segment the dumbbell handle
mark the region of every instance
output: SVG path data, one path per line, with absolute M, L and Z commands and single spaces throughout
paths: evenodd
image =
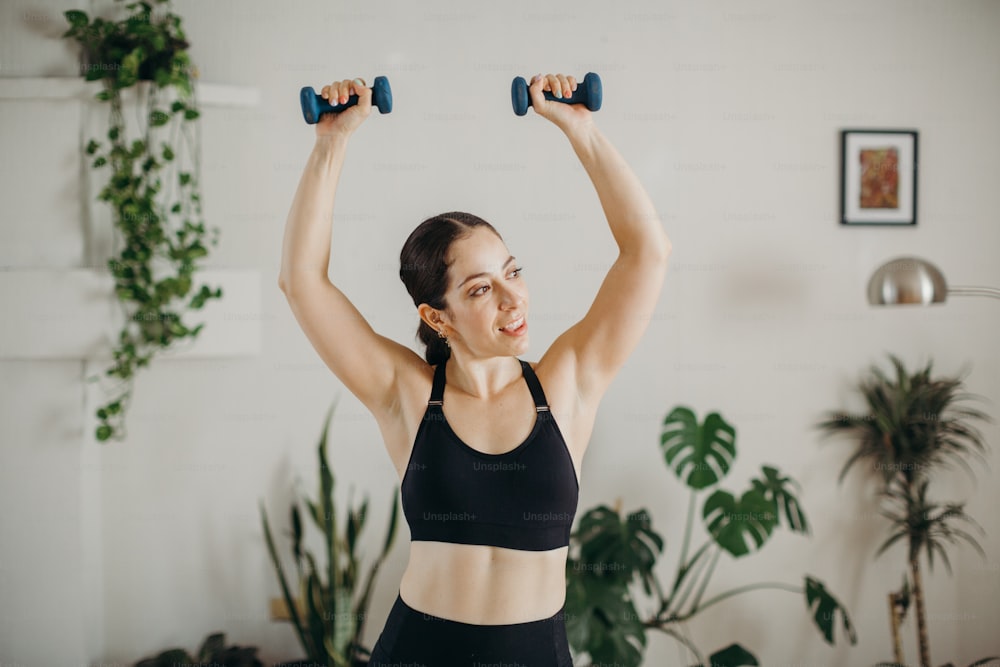
M 332 104 L 309 86 L 301 88 L 300 95 L 300 103 L 306 124 L 314 124 L 319 122 L 320 116 L 325 113 L 338 113 L 358 104 L 359 95 L 351 95 L 345 103 L 339 104 Z M 373 85 L 373 92 L 372 103 L 379 109 L 380 113 L 385 114 L 392 111 L 392 95 L 387 78 L 383 76 L 375 77 Z
M 581 82 L 570 96 L 557 97 L 550 91 L 542 91 L 543 95 L 546 100 L 560 102 L 570 104 L 586 103 L 588 101 L 587 92 Z M 529 96 L 529 105 L 531 104 Z
M 603 95 L 600 77 L 595 73 L 589 72 L 569 96 L 557 97 L 550 91 L 542 91 L 545 100 L 569 104 L 583 104 L 591 111 L 596 111 L 601 108 Z M 521 116 L 526 114 L 528 107 L 533 106 L 528 89 L 528 83 L 524 78 L 519 76 L 512 81 L 511 96 L 515 114 Z

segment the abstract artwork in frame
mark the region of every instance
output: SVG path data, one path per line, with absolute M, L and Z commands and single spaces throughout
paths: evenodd
M 913 130 L 846 129 L 841 131 L 841 173 L 840 194 L 841 224 L 874 225 L 915 225 L 917 217 L 917 182 L 918 132 Z

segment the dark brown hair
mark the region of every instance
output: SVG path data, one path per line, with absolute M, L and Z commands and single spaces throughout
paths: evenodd
M 445 295 L 448 285 L 448 271 L 450 264 L 446 262 L 446 256 L 453 242 L 470 234 L 472 228 L 485 226 L 502 240 L 501 236 L 491 224 L 481 218 L 465 212 L 449 212 L 440 214 L 425 220 L 412 232 L 404 244 L 400 254 L 400 277 L 416 306 L 425 303 L 438 310 L 448 310 Z M 431 366 L 450 358 L 450 348 L 434 329 L 421 319 L 416 336 L 426 345 L 425 358 Z

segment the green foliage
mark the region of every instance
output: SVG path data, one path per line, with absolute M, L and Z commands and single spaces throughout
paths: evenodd
M 984 457 L 986 450 L 981 433 L 971 424 L 971 420 L 990 420 L 987 414 L 963 404 L 973 395 L 960 392 L 963 382 L 961 378 L 931 378 L 932 363 L 911 375 L 897 356 L 890 354 L 889 358 L 895 371 L 895 378 L 891 378 L 877 366 L 871 366 L 870 375 L 858 383 L 858 389 L 866 402 L 866 412 L 858 414 L 830 411 L 816 427 L 828 435 L 844 435 L 855 443 L 855 448 L 841 470 L 840 480 L 856 462 L 879 472 L 886 488 L 895 477 L 901 477 L 906 485 L 937 467 L 953 463 L 963 466 L 971 473 L 966 457 Z
M 199 158 L 186 124 L 198 117 L 193 84 L 194 73 L 180 17 L 171 13 L 169 0 L 126 3 L 127 15 L 119 20 L 91 19 L 84 11 L 72 10 L 63 13 L 70 27 L 62 36 L 81 44 L 83 55 L 81 72 L 86 80 L 103 82 L 94 99 L 110 104 L 107 143 L 90 138 L 84 150 L 93 169 L 111 168 L 97 199 L 110 205 L 115 228 L 121 233 L 119 253 L 107 261 L 126 320 L 113 351 L 114 363 L 103 375 L 116 379 L 115 397 L 96 411 L 100 422 L 95 434 L 99 441 L 124 438 L 125 415 L 137 369 L 148 366 L 153 356 L 199 334 L 203 324 L 190 327 L 182 321 L 183 310 L 200 310 L 208 300 L 221 298 L 223 290 L 205 285 L 193 289 L 197 262 L 208 255 L 197 177 L 179 167 L 186 152 L 169 141 L 153 142 L 159 132 L 169 133 L 174 142 L 180 133 L 197 169 Z M 135 130 L 139 137 L 129 142 L 120 92 L 143 81 L 147 86 L 144 122 Z M 160 96 L 163 91 L 176 97 L 168 109 L 161 108 Z M 212 246 L 217 244 L 218 227 L 213 229 Z
M 824 584 L 814 578 L 806 576 L 805 585 L 807 605 L 812 612 L 815 623 L 819 627 L 828 643 L 833 643 L 835 621 L 838 614 L 842 619 L 843 628 L 852 644 L 857 642 L 856 633 L 845 608 L 827 591 Z
M 617 512 L 602 504 L 582 516 L 575 534 L 580 546 L 579 557 L 567 559 L 567 607 L 575 611 L 567 616 L 567 634 L 573 646 L 586 646 L 593 661 L 604 664 L 620 663 L 634 667 L 641 663 L 641 648 L 646 646 L 645 632 L 628 592 L 629 582 L 639 580 L 648 594 L 655 583 L 654 565 L 663 548 L 663 539 L 652 530 L 648 513 L 642 510 L 622 519 Z
M 214 633 L 205 638 L 196 656 L 192 656 L 183 649 L 179 648 L 169 649 L 152 658 L 147 658 L 136 663 L 134 667 L 177 667 L 183 665 L 212 665 L 216 667 L 263 667 L 263 663 L 256 657 L 257 647 L 241 647 L 237 645 L 225 647 L 225 633 Z
M 783 525 L 796 534 L 809 534 L 809 524 L 797 497 L 798 485 L 773 466 L 763 465 L 761 477 L 750 480 L 750 488 L 738 496 L 717 486 L 731 470 L 737 454 L 736 431 L 718 412 L 710 413 L 701 424 L 691 409 L 678 405 L 665 417 L 659 445 L 666 465 L 691 491 L 685 534 L 673 583 L 668 591 L 662 588 L 654 569 L 665 545 L 645 508 L 622 518 L 618 512 L 602 504 L 582 514 L 571 539 L 571 549 L 567 564 L 567 635 L 576 653 L 587 653 L 594 664 L 617 664 L 626 667 L 639 667 L 647 644 L 646 630 L 660 630 L 686 647 L 698 661 L 698 667 L 758 665 L 756 658 L 745 648 L 735 643 L 705 658 L 687 635 L 684 623 L 705 609 L 725 599 L 755 589 L 776 588 L 801 594 L 819 631 L 828 643 L 834 643 L 834 619 L 840 615 L 850 643 L 858 641 L 845 609 L 816 578 L 806 577 L 804 587 L 775 583 L 753 584 L 726 591 L 702 601 L 718 559 L 724 552 L 737 559 L 761 549 L 776 528 Z M 698 494 L 708 493 L 701 512 L 707 540 L 689 556 L 689 547 Z M 639 584 L 645 596 L 651 596 L 658 605 L 657 613 L 642 619 L 637 610 Z
M 678 477 L 692 489 L 701 490 L 716 483 L 728 474 L 732 462 L 735 457 L 735 430 L 717 413 L 710 413 L 703 424 L 699 425 L 696 416 L 689 408 L 678 406 L 666 417 L 660 441 L 665 460 Z
M 396 531 L 398 512 L 398 489 L 394 489 L 390 519 L 381 552 L 363 576 L 357 547 L 366 521 L 368 506 L 367 497 L 355 508 L 349 498 L 344 531 L 338 531 L 337 513 L 334 499 L 335 479 L 327 457 L 328 428 L 336 405 L 335 401 L 327 414 L 318 449 L 319 485 L 317 500 L 303 498 L 310 517 L 322 536 L 326 560 L 326 576 L 311 551 L 303 547 L 304 530 L 298 503 L 293 503 L 290 511 L 291 547 L 298 578 L 298 601 L 293 597 L 272 534 L 267 515 L 262 502 L 260 509 L 265 538 L 291 620 L 302 647 L 311 662 L 329 667 L 350 667 L 371 653 L 361 643 L 370 598 L 376 575 L 392 546 Z
M 928 500 L 927 495 L 929 480 L 923 478 L 918 484 L 905 487 L 898 483 L 893 483 L 885 493 L 886 506 L 881 513 L 892 522 L 892 532 L 875 554 L 880 555 L 897 541 L 905 540 L 909 548 L 908 557 L 911 561 L 917 559 L 920 553 L 926 551 L 930 568 L 933 569 L 935 553 L 939 554 L 950 574 L 951 566 L 944 543 L 957 544 L 960 539 L 970 544 L 985 558 L 985 552 L 973 536 L 955 525 L 961 520 L 977 528 L 982 536 L 985 532 L 973 519 L 964 512 L 964 503 L 935 503 Z
M 781 476 L 778 470 L 770 466 L 763 466 L 762 471 L 764 475 L 763 479 L 755 479 L 751 480 L 754 490 L 758 491 L 770 505 L 776 522 L 780 521 L 783 512 L 789 530 L 803 534 L 809 534 L 809 526 L 805 515 L 792 491 L 798 484 L 790 478 Z
M 932 362 L 911 374 L 898 356 L 888 354 L 894 372 L 891 376 L 874 364 L 856 387 L 866 403 L 866 411 L 857 415 L 829 410 L 816 426 L 825 435 L 844 435 L 855 445 L 840 473 L 841 482 L 854 464 L 861 464 L 875 472 L 883 515 L 890 520 L 890 534 L 876 552 L 876 558 L 898 542 L 907 544 L 907 562 L 913 582 L 912 595 L 917 618 L 917 632 L 922 664 L 929 663 L 929 645 L 923 588 L 920 584 L 920 554 L 925 552 L 931 569 L 936 553 L 951 571 L 946 545 L 965 541 L 986 557 L 974 536 L 957 526 L 960 521 L 984 531 L 964 511 L 964 503 L 936 503 L 928 499 L 928 486 L 939 470 L 957 464 L 972 474 L 967 458 L 985 459 L 986 447 L 981 434 L 972 424 L 973 420 L 992 421 L 988 415 L 965 404 L 975 396 L 962 391 L 964 380 L 960 377 L 932 377 Z M 910 583 L 905 578 L 902 591 L 896 594 L 903 602 L 904 613 L 910 602 Z
M 718 545 L 735 557 L 747 555 L 752 550 L 747 541 L 752 541 L 756 549 L 760 549 L 770 536 L 777 522 L 772 505 L 757 488 L 750 488 L 738 500 L 730 493 L 721 489 L 716 491 L 706 500 L 703 510 L 703 517 L 710 533 Z
M 731 644 L 731 645 L 715 653 L 710 656 L 709 665 L 712 667 L 753 667 L 759 665 L 754 655 L 738 644 Z

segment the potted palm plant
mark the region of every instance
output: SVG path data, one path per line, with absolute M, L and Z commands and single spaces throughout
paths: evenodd
M 979 543 L 963 526 L 983 530 L 964 512 L 964 503 L 940 503 L 929 500 L 928 487 L 938 472 L 950 464 L 958 464 L 972 474 L 968 459 L 985 458 L 986 446 L 973 421 L 991 421 L 989 416 L 966 403 L 976 396 L 964 392 L 962 377 L 932 377 L 932 361 L 912 375 L 897 356 L 889 354 L 896 377 L 890 377 L 875 365 L 857 387 L 866 402 L 866 411 L 857 415 L 831 410 L 817 426 L 826 435 L 838 434 L 851 437 L 855 448 L 840 472 L 840 482 L 855 464 L 864 464 L 876 473 L 873 477 L 879 488 L 882 515 L 890 520 L 891 533 L 875 554 L 880 555 L 897 542 L 905 542 L 908 578 L 904 577 L 903 589 L 889 596 L 894 635 L 901 607 L 904 613 L 911 598 L 916 611 L 920 665 L 931 666 L 921 560 L 923 554 L 932 569 L 935 553 L 951 572 L 946 546 L 964 541 L 983 553 Z M 901 644 L 895 636 L 893 640 L 896 665 L 903 662 Z

